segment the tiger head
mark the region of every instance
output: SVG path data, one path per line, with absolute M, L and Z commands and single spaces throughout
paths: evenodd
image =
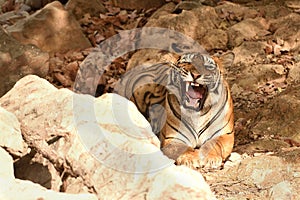
M 190 109 L 197 111 L 207 109 L 212 106 L 215 102 L 220 91 L 220 84 L 223 84 L 223 80 L 222 75 L 223 68 L 222 61 L 232 63 L 234 56 L 233 54 L 229 54 L 223 58 L 213 58 L 206 54 L 194 53 L 190 53 L 180 56 L 174 66 L 177 75 L 173 75 L 177 81 L 176 85 L 179 86 L 180 92 L 181 105 L 185 108 Z

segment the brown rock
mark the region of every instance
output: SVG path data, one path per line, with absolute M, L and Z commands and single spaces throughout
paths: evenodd
M 270 28 L 271 31 L 274 32 L 274 36 L 275 38 L 279 38 L 288 44 L 288 50 L 291 51 L 300 52 L 300 39 L 299 41 L 300 35 L 300 14 L 292 13 L 288 15 L 271 21 Z
M 119 7 L 125 9 L 133 9 L 131 10 L 140 9 L 147 9 L 145 10 L 152 8 L 157 8 L 163 5 L 166 2 L 163 0 L 142 0 L 144 1 L 136 0 L 129 0 L 125 1 L 121 0 L 112 0 L 114 6 Z
M 238 4 L 233 3 L 228 1 L 223 1 L 222 4 L 219 5 L 215 7 L 216 11 L 221 18 L 225 18 L 229 20 L 236 21 L 240 21 L 244 19 L 253 18 L 258 17 L 259 15 L 258 11 L 257 11 L 254 9 Z
M 281 6 L 274 4 L 268 4 L 266 5 L 262 5 L 257 7 L 260 12 L 266 19 L 271 20 L 283 17 L 289 15 L 291 12 L 291 10 L 285 6 Z
M 264 36 L 268 34 L 270 34 L 271 33 L 267 31 L 269 27 L 268 24 L 265 19 L 261 18 L 256 18 L 254 19 L 246 19 L 236 24 L 229 28 L 228 33 L 227 31 L 229 38 L 229 44 L 232 48 L 233 47 L 239 46 L 242 42 L 252 40 L 259 36 Z
M 75 49 L 84 49 L 91 46 L 88 40 L 84 36 L 78 23 L 73 16 L 69 12 L 65 10 L 61 3 L 56 1 L 46 5 L 44 8 L 30 16 L 26 19 L 20 20 L 15 24 L 7 28 L 7 29 L 11 34 L 14 37 L 19 41 L 24 44 L 33 44 L 35 45 L 44 51 L 51 52 L 63 52 Z
M 177 14 L 172 14 L 170 10 L 174 9 L 174 4 L 170 3 L 165 5 L 155 13 L 151 17 L 145 27 L 160 27 L 165 28 L 165 30 L 155 31 L 150 34 L 156 35 L 156 38 L 145 42 L 142 46 L 147 47 L 156 43 L 157 49 L 143 49 L 134 54 L 128 62 L 127 69 L 129 69 L 135 66 L 145 63 L 150 63 L 152 64 L 163 61 L 171 61 L 169 60 L 165 60 L 164 53 L 160 52 L 162 49 L 169 52 L 178 52 L 178 45 L 181 50 L 188 51 L 202 51 L 216 49 L 225 49 L 227 44 L 228 39 L 226 33 L 222 30 L 214 29 L 219 25 L 220 21 L 215 11 L 212 7 L 204 6 Z M 158 36 L 161 35 L 165 36 L 169 34 L 173 36 L 165 38 Z M 172 30 L 171 34 L 166 30 Z M 180 35 L 184 35 L 184 39 Z
M 208 51 L 216 49 L 219 50 L 225 50 L 227 49 L 228 37 L 227 33 L 224 31 L 220 29 L 211 29 L 213 30 L 208 30 L 205 36 L 203 37 L 202 41 L 203 46 L 207 48 L 205 49 Z
M 0 80 L 1 84 L 0 91 L 0 97 L 6 92 L 21 78 L 26 75 L 31 74 L 35 74 L 42 77 L 46 76 L 49 70 L 49 57 L 48 53 L 43 52 L 35 46 L 29 45 L 22 45 L 16 40 L 10 36 L 0 27 Z
M 290 66 L 290 71 L 289 71 L 287 80 L 288 82 L 293 84 L 296 83 L 300 83 L 300 62 L 296 63 L 294 65 Z
M 162 16 L 165 15 L 171 14 L 174 10 L 176 6 L 174 3 L 170 2 L 171 3 L 168 3 L 164 5 L 158 9 L 151 15 L 150 19 L 155 20 L 153 19 L 157 19 Z
M 39 9 L 46 5 L 47 4 L 54 1 L 55 0 L 25 0 L 24 3 L 29 6 L 33 9 Z
M 263 85 L 270 81 L 281 78 L 285 76 L 285 73 L 283 73 L 284 69 L 285 68 L 281 65 L 269 64 L 255 64 L 257 65 L 253 65 L 250 67 L 246 67 L 242 72 L 242 73 L 245 77 L 244 76 L 243 80 L 239 80 L 236 82 L 240 82 L 240 81 L 244 82 L 248 79 L 247 83 L 248 85 L 253 87 L 253 89 L 261 85 Z
M 266 43 L 260 42 L 245 41 L 239 46 L 234 48 L 233 51 L 235 55 L 234 65 L 239 63 L 239 64 L 247 66 L 250 66 L 256 63 L 256 62 L 260 62 L 262 61 L 264 57 L 263 55 L 266 55 L 265 52 Z
M 87 1 L 83 0 L 69 0 L 66 5 L 65 8 L 73 13 L 77 19 L 81 19 L 84 15 L 88 13 L 91 16 L 99 17 L 100 13 L 106 13 L 107 11 L 105 7 L 103 5 L 99 0 L 91 0 Z
M 74 61 L 70 63 L 65 66 L 62 70 L 65 76 L 70 77 L 68 78 L 72 81 L 75 81 L 78 69 L 79 69 L 79 65 L 77 61 Z
M 184 10 L 190 10 L 203 6 L 201 3 L 202 2 L 196 1 L 180 1 L 177 5 L 174 10 L 175 13 L 179 13 L 183 11 Z
M 163 15 L 157 19 L 150 19 L 146 26 L 151 27 L 157 27 L 168 28 L 177 31 L 186 35 L 196 40 L 201 44 L 202 40 L 201 40 L 204 35 L 206 35 L 207 31 L 213 29 L 216 25 L 220 23 L 218 16 L 213 8 L 206 6 L 204 6 L 199 8 L 188 11 L 183 12 L 179 14 L 173 14 Z
M 285 138 L 289 138 L 295 140 L 296 144 L 300 142 L 300 134 L 298 128 L 300 125 L 300 115 L 299 117 L 300 109 L 300 99 L 299 97 L 300 93 L 300 89 L 299 85 L 292 88 L 288 88 L 284 91 L 280 93 L 277 97 L 269 101 L 264 110 L 259 112 L 263 116 L 259 121 L 252 129 L 253 132 L 257 132 L 265 136 L 271 135 L 275 135 L 277 137 L 283 137 L 282 142 Z

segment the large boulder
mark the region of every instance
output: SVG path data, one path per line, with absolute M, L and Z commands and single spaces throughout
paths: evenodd
M 164 156 L 160 150 L 160 143 L 156 136 L 152 133 L 150 125 L 138 111 L 134 104 L 124 98 L 114 94 L 107 94 L 97 98 L 87 95 L 75 94 L 67 89 L 57 89 L 45 80 L 33 75 L 29 75 L 17 82 L 13 89 L 0 99 L 0 105 L 9 111 L 15 114 L 21 123 L 21 130 L 25 141 L 36 153 L 34 162 L 49 163 L 54 167 L 48 173 L 53 173 L 52 178 L 62 170 L 68 176 L 62 176 L 60 181 L 51 180 L 51 188 L 64 188 L 65 192 L 76 193 L 88 192 L 97 194 L 99 198 L 115 199 L 119 198 L 130 199 L 142 199 L 146 197 L 152 199 L 171 199 L 178 195 L 192 199 L 215 199 L 200 173 L 183 166 L 175 166 L 171 160 Z
M 84 49 L 91 46 L 91 45 L 87 38 L 83 34 L 81 30 L 80 26 L 73 15 L 64 9 L 63 5 L 60 2 L 56 1 L 46 5 L 45 7 L 35 13 L 24 19 L 20 20 L 13 25 L 7 28 L 8 32 L 15 38 L 19 41 L 24 44 L 31 44 L 35 45 L 44 51 L 49 52 L 65 52 L 70 50 L 79 49 Z

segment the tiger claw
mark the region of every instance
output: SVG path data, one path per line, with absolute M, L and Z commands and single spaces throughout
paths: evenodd
M 214 156 L 216 157 L 211 156 L 211 157 L 209 156 L 203 159 L 199 159 L 201 164 L 200 163 L 201 167 L 201 168 L 206 169 L 217 169 L 221 167 L 223 162 L 222 157 Z
M 191 150 L 191 149 L 180 155 L 176 160 L 176 164 L 179 165 L 185 165 L 193 169 L 197 169 L 201 168 L 206 169 L 217 169 L 221 167 L 223 162 L 223 160 L 221 156 L 217 155 L 210 153 L 212 154 L 207 153 L 201 149 Z
M 197 150 L 189 150 L 187 151 L 181 155 L 176 159 L 176 164 L 179 165 L 184 165 L 190 168 L 195 169 L 200 168 L 201 166 L 200 160 L 199 157 L 199 151 Z

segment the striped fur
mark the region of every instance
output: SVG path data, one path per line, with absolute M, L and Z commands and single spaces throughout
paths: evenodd
M 177 164 L 184 164 L 192 168 L 197 168 L 201 167 L 214 168 L 221 166 L 222 162 L 228 157 L 232 150 L 234 138 L 233 129 L 233 106 L 229 88 L 222 75 L 222 67 L 231 64 L 234 58 L 232 53 L 226 54 L 218 58 L 212 58 L 207 55 L 197 53 L 183 54 L 178 58 L 176 63 L 164 63 L 133 68 L 125 74 L 115 89 L 117 93 L 133 101 L 141 112 L 149 121 L 153 130 L 161 140 L 162 147 L 162 151 L 169 157 L 176 160 Z

